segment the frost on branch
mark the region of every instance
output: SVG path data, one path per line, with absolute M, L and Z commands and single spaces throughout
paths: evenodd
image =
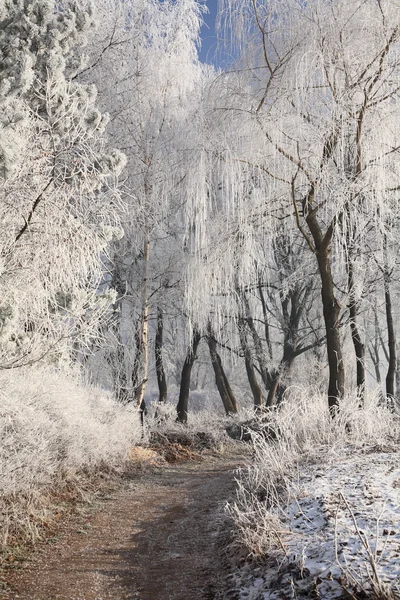
M 92 9 L 87 2 L 64 1 L 56 10 L 53 1 L 32 0 L 27 2 L 6 2 L 0 27 L 0 173 L 2 179 L 0 212 L 1 297 L 2 333 L 0 340 L 0 365 L 6 367 L 17 366 L 53 354 L 57 357 L 56 346 L 63 346 L 65 350 L 89 344 L 106 309 L 96 291 L 105 268 L 103 263 L 109 234 L 104 231 L 117 228 L 115 208 L 120 202 L 116 182 L 126 160 L 120 151 L 107 148 L 104 133 L 109 118 L 97 108 L 97 92 L 95 86 L 80 84 L 73 77 L 81 67 L 83 58 L 81 48 L 86 43 L 85 36 L 92 24 Z M 72 302 L 59 304 L 59 298 L 69 296 Z

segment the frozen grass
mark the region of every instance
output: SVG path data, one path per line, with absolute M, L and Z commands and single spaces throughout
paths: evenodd
M 127 458 L 131 447 L 140 440 L 141 430 L 137 412 L 119 406 L 103 391 L 86 385 L 64 375 L 44 369 L 20 369 L 0 373 L 0 477 L 1 481 L 0 510 L 2 514 L 0 525 L 0 542 L 3 546 L 19 537 L 34 539 L 38 533 L 37 525 L 48 513 L 52 490 L 71 488 L 72 482 L 78 487 L 84 473 L 94 472 L 100 468 L 105 470 L 122 465 Z
M 235 544 L 244 550 L 247 556 L 268 561 L 264 573 L 251 576 L 240 594 L 240 598 L 274 599 L 285 593 L 294 598 L 313 592 L 316 597 L 331 598 L 340 597 L 346 586 L 348 597 L 361 598 L 365 592 L 372 598 L 398 598 L 389 563 L 397 560 L 392 551 L 399 538 L 399 502 L 397 486 L 400 482 L 396 446 L 400 438 L 400 418 L 381 402 L 378 394 L 369 394 L 362 409 L 355 395 L 344 398 L 337 416 L 333 421 L 329 416 L 325 398 L 316 393 L 294 389 L 280 409 L 261 418 L 269 431 L 276 430 L 277 440 L 266 439 L 258 433 L 253 435 L 253 462 L 239 474 L 236 502 L 227 507 L 236 528 Z M 376 554 L 377 543 L 369 550 L 369 540 L 360 531 L 373 531 L 375 538 L 387 537 L 382 553 Z M 357 531 L 355 511 L 363 523 Z M 338 543 L 342 559 L 338 562 L 335 549 Z M 350 550 L 350 560 L 343 559 L 347 546 Z M 346 504 L 344 494 L 350 499 Z M 385 506 L 385 518 L 381 513 Z

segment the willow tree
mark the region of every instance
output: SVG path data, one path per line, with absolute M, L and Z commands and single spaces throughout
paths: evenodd
M 245 87 L 237 91 L 229 109 L 244 113 L 249 128 L 257 129 L 257 149 L 251 148 L 248 156 L 236 155 L 251 164 L 263 174 L 270 180 L 265 188 L 268 197 L 263 218 L 280 208 L 287 216 L 287 228 L 296 227 L 304 237 L 309 251 L 315 258 L 320 280 L 329 368 L 328 403 L 333 415 L 345 390 L 345 366 L 343 360 L 340 321 L 347 295 L 357 362 L 364 361 L 357 329 L 355 305 L 352 297 L 355 284 L 354 275 L 348 269 L 348 293 L 340 298 L 336 287 L 346 271 L 346 259 L 356 231 L 362 247 L 366 217 L 372 227 L 379 227 L 388 212 L 394 211 L 398 193 L 399 159 L 399 19 L 398 6 L 388 0 L 358 0 L 354 2 L 317 0 L 305 3 L 301 1 L 221 0 L 221 26 L 226 26 L 231 35 Z

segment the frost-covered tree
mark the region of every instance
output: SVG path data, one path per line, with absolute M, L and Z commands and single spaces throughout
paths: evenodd
M 82 68 L 82 47 L 93 20 L 91 5 L 83 0 L 56 3 L 52 0 L 7 0 L 0 8 L 0 252 L 1 259 L 0 352 L 0 366 L 7 369 L 48 356 L 69 355 L 73 349 L 87 342 L 95 329 L 94 324 L 103 313 L 109 301 L 97 289 L 104 270 L 100 258 L 116 230 L 113 203 L 119 202 L 115 187 L 116 178 L 124 163 L 123 154 L 105 147 L 104 130 L 108 119 L 96 108 L 96 90 L 94 86 L 82 85 L 74 80 L 77 71 Z
M 182 278 L 183 244 L 182 209 L 185 199 L 181 193 L 181 182 L 186 176 L 185 158 L 186 144 L 185 129 L 189 114 L 196 110 L 198 90 L 202 71 L 198 62 L 196 46 L 201 19 L 201 6 L 194 0 L 121 2 L 112 0 L 99 4 L 102 25 L 91 49 L 91 68 L 81 73 L 81 77 L 97 81 L 101 103 L 111 115 L 110 130 L 113 144 L 126 153 L 128 161 L 122 188 L 127 209 L 122 216 L 124 237 L 114 248 L 113 284 L 118 292 L 114 341 L 115 352 L 110 353 L 109 360 L 113 366 L 117 394 L 121 400 L 142 403 L 148 378 L 150 336 L 155 335 L 156 327 L 149 329 L 149 323 L 162 313 L 164 328 L 170 310 L 178 297 L 174 290 Z M 158 360 L 163 355 L 158 348 Z
M 273 239 L 279 223 L 284 223 L 289 238 L 300 232 L 318 271 L 329 365 L 328 403 L 333 414 L 345 390 L 345 370 L 342 341 L 342 319 L 347 305 L 357 364 L 363 364 L 363 344 L 358 326 L 358 299 L 362 285 L 362 267 L 357 279 L 358 251 L 353 242 L 362 248 L 372 227 L 376 233 L 397 209 L 399 165 L 399 20 L 397 3 L 381 0 L 331 2 L 327 0 L 300 1 L 224 0 L 220 2 L 222 23 L 233 38 L 237 72 L 221 76 L 213 87 L 227 90 L 214 105 L 220 133 L 204 144 L 193 165 L 193 180 L 200 177 L 204 184 L 191 187 L 191 223 L 196 232 L 197 256 L 200 279 L 206 277 L 211 252 L 215 265 L 209 288 L 214 297 L 238 278 L 244 286 L 252 284 L 255 262 L 262 263 L 259 250 L 259 234 L 262 229 Z M 209 235 L 216 225 L 210 223 L 218 197 L 207 194 L 215 172 L 224 202 L 221 220 L 221 244 L 214 249 Z M 237 225 L 236 236 L 226 234 L 234 218 Z M 225 311 L 232 308 L 224 300 L 216 310 Z

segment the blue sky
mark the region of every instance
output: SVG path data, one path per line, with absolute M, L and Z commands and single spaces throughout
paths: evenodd
M 201 61 L 217 65 L 219 63 L 215 59 L 216 47 L 215 22 L 217 11 L 218 0 L 205 0 L 205 3 L 209 11 L 204 17 L 205 23 L 201 29 L 202 45 L 199 55 Z

